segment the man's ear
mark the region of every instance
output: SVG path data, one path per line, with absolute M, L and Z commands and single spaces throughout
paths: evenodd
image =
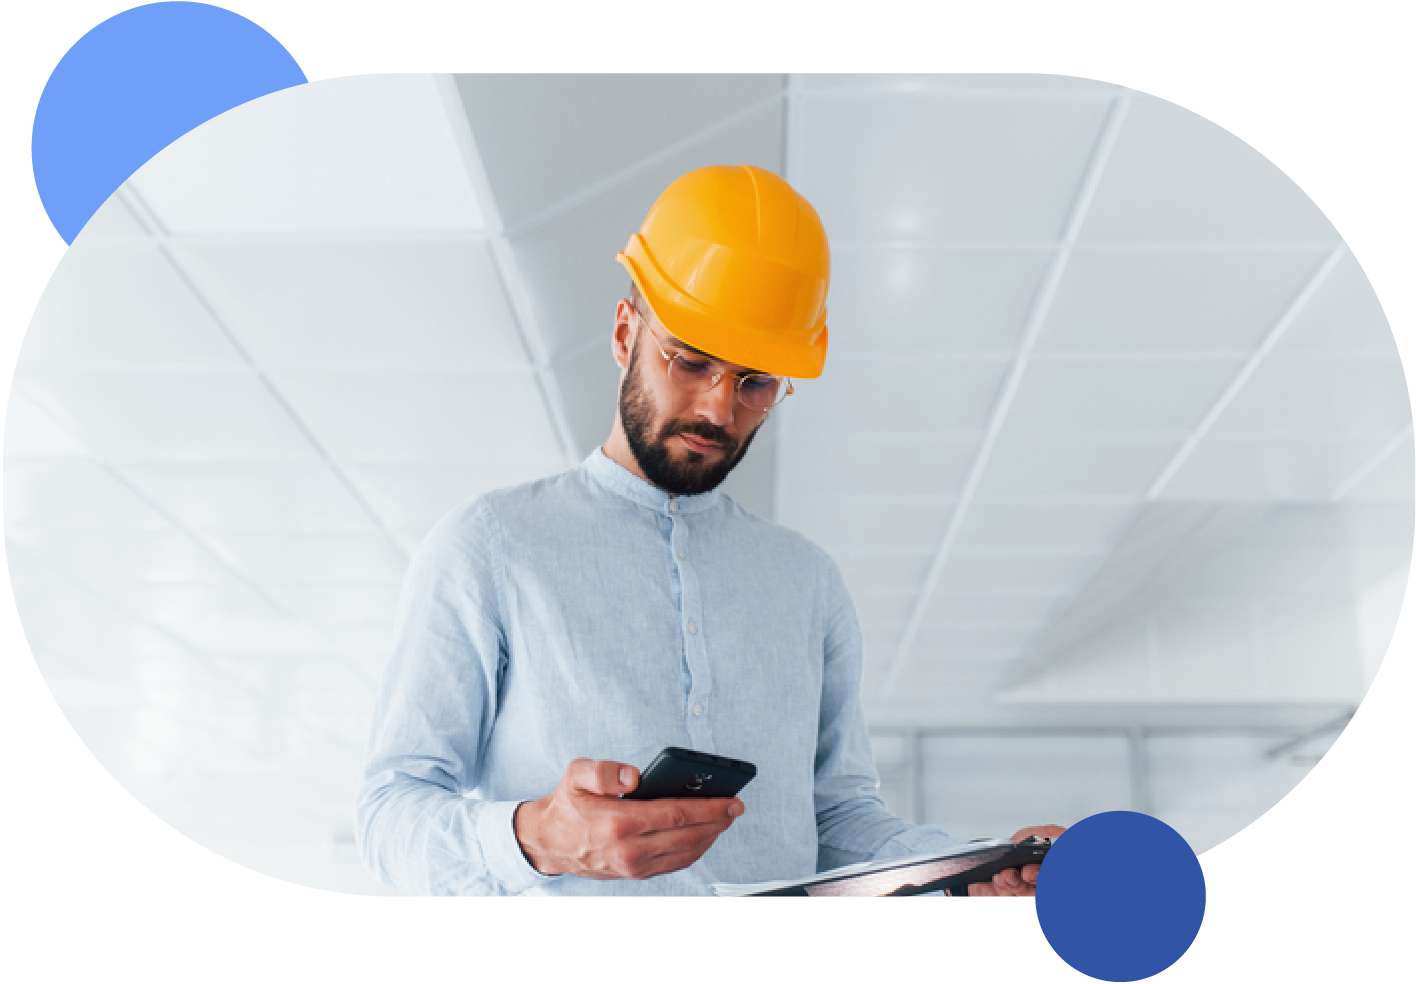
M 627 299 L 621 299 L 618 303 L 616 310 L 616 319 L 612 339 L 612 354 L 617 364 L 621 370 L 627 370 L 629 363 L 630 349 L 633 318 L 633 307 Z

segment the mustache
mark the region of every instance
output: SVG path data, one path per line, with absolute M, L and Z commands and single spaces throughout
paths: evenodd
M 716 426 L 704 421 L 693 421 L 691 422 L 674 422 L 666 425 L 660 436 L 661 440 L 679 434 L 685 434 L 715 443 L 724 448 L 731 448 L 735 446 L 736 442 L 725 429 Z

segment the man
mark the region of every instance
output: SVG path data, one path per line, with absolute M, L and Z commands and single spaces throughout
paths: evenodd
M 788 377 L 816 377 L 824 366 L 829 251 L 817 213 L 784 180 L 756 167 L 714 167 L 688 173 L 667 188 L 619 259 L 632 275 L 631 297 L 618 303 L 611 347 L 621 373 L 618 413 L 609 440 L 577 468 L 541 481 L 472 498 L 438 523 L 410 563 L 355 816 L 360 853 L 374 877 L 408 891 L 436 894 L 707 894 L 712 884 L 800 877 L 857 860 L 915 855 L 957 843 L 939 828 L 911 826 L 886 811 L 881 800 L 859 697 L 862 635 L 835 563 L 803 537 L 748 514 L 715 489 L 746 452 L 773 407 L 792 391 Z M 754 762 L 759 772 L 739 798 L 621 800 L 639 781 L 638 768 L 665 746 L 683 746 Z M 1036 865 L 970 889 L 976 894 L 1033 894 Z M 1062 832 L 1050 826 L 1019 831 L 1049 836 Z

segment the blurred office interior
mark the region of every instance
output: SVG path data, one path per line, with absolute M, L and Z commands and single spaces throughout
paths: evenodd
M 852 590 L 865 636 L 864 698 L 887 803 L 903 816 L 972 837 L 1129 808 L 1165 819 L 1200 852 L 1239 831 L 1291 790 L 1336 739 L 1378 671 L 1404 595 L 1413 537 L 1413 420 L 1396 344 L 1356 256 L 1301 189 L 1239 138 L 1169 102 L 1105 83 L 1046 76 L 356 76 L 299 86 L 240 107 L 186 135 L 147 164 L 96 214 L 64 257 L 28 329 L 9 401 L 4 442 L 4 541 L 20 618 L 54 698 L 103 766 L 165 822 L 230 859 L 303 885 L 378 894 L 353 853 L 351 807 L 405 563 L 434 520 L 471 494 L 553 473 L 579 462 L 609 434 L 618 375 L 608 348 L 614 305 L 628 284 L 614 257 L 667 182 L 700 164 L 752 163 L 783 174 L 817 206 L 832 240 L 831 351 L 821 379 L 799 382 L 724 488 L 749 509 L 807 534 L 836 558 Z

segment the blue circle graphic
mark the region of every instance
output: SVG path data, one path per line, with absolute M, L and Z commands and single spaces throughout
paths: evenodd
M 104 201 L 145 162 L 180 136 L 231 108 L 274 91 L 305 83 L 307 78 L 285 48 L 258 25 L 222 7 L 190 2 L 162 2 L 128 9 L 94 27 L 69 49 L 52 73 L 39 99 L 32 136 L 32 164 L 38 191 L 48 216 L 67 244 L 71 242 Z
M 1170 826 L 1150 816 L 1125 810 L 1092 815 L 1067 830 L 1052 846 L 1040 869 L 1036 892 L 1036 911 L 1043 933 L 1059 956 L 1076 970 L 1096 979 L 1114 982 L 1136 981 L 1158 974 L 1184 955 L 1199 931 L 1205 908 L 1205 883 L 1198 859 L 1186 841 Z

